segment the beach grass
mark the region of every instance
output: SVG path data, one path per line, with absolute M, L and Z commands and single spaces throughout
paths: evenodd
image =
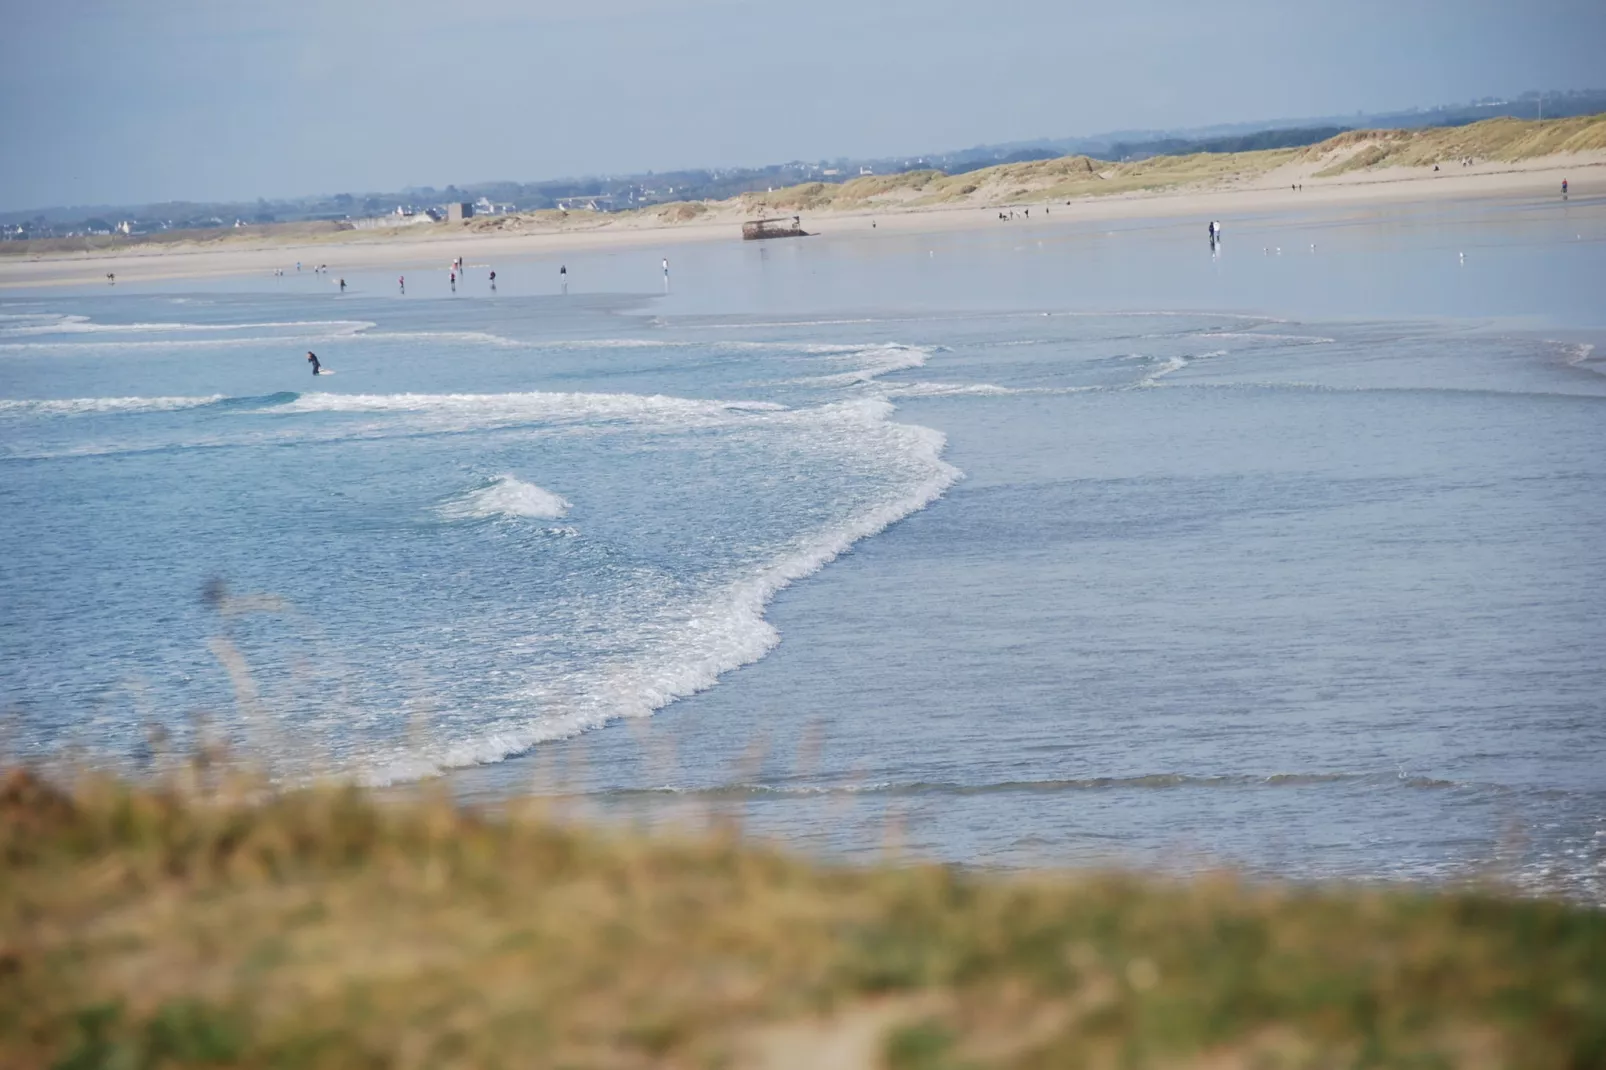
M 494 814 L 459 806 L 426 788 L 380 796 L 347 786 L 278 791 L 250 781 L 222 781 L 202 763 L 161 786 L 84 776 L 64 787 L 19 767 L 0 781 L 0 1065 L 8 1067 L 885 1067 L 901 1070 L 977 1067 L 1453 1067 L 1575 1070 L 1606 1065 L 1606 913 L 1580 905 L 1508 896 L 1497 889 L 1324 887 L 1247 883 L 1228 874 L 1182 879 L 1095 872 L 985 873 L 895 859 L 873 866 L 826 865 L 744 840 L 734 824 L 655 834 L 563 820 L 536 800 Z
M 1511 163 L 1533 158 L 1606 149 L 1606 116 L 1596 115 L 1543 121 L 1497 118 L 1463 126 L 1414 130 L 1354 131 L 1295 152 L 1300 159 L 1327 163 L 1316 177 L 1332 177 L 1356 171 L 1385 167 L 1418 167 L 1448 164 L 1463 158 Z

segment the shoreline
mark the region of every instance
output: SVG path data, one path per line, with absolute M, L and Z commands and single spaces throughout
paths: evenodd
M 1226 218 L 1294 209 L 1390 206 L 1556 196 L 1561 178 L 1568 178 L 1575 197 L 1606 194 L 1606 152 L 1590 152 L 1435 173 L 1430 167 L 1395 167 L 1317 180 L 1312 166 L 1288 166 L 1270 170 L 1244 183 L 1083 196 L 1060 203 L 1035 194 L 976 203 L 911 207 L 893 204 L 799 213 L 813 236 L 880 231 L 901 235 L 942 233 L 996 225 L 998 210 L 1042 208 L 1046 214 L 1015 223 L 1040 228 L 1134 219 Z M 330 273 L 383 269 L 406 271 L 438 266 L 448 242 L 452 254 L 517 258 L 617 249 L 661 248 L 699 242 L 740 241 L 739 223 L 753 212 L 737 200 L 713 203 L 696 221 L 668 222 L 648 214 L 564 223 L 533 232 L 510 233 L 437 225 L 424 235 L 409 227 L 388 231 L 345 231 L 327 241 L 266 237 L 131 246 L 114 251 L 0 255 L 0 292 L 45 288 L 105 285 L 108 271 L 129 283 L 269 274 L 296 261 L 327 265 Z

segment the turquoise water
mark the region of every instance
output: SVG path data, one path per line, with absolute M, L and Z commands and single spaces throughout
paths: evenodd
M 153 725 L 184 741 L 204 725 L 286 779 L 331 770 L 384 784 L 444 773 L 469 798 L 505 798 L 553 772 L 597 809 L 647 817 L 737 808 L 756 832 L 828 854 L 876 851 L 892 829 L 917 854 L 980 864 L 1232 865 L 1301 878 L 1447 879 L 1495 868 L 1531 885 L 1599 899 L 1606 885 L 1606 670 L 1601 669 L 1606 387 L 1589 341 L 1605 332 L 1606 212 L 1577 201 L 1229 221 L 1226 247 L 1214 258 L 1192 225 L 1019 226 L 923 237 L 893 234 L 676 247 L 667 284 L 655 250 L 570 257 L 564 294 L 552 260 L 471 265 L 455 294 L 441 270 L 410 268 L 405 298 L 390 273 L 346 272 L 348 295 L 315 275 L 0 296 L 0 688 L 12 749 L 38 757 L 73 747 L 108 765 L 151 768 Z M 308 375 L 308 348 L 336 374 Z

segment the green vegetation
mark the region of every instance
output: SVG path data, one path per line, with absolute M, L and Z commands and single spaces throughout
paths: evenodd
M 984 875 L 914 864 L 851 868 L 818 865 L 742 841 L 732 830 L 667 837 L 568 824 L 535 807 L 491 817 L 422 793 L 380 800 L 352 788 L 278 792 L 196 788 L 207 772 L 197 767 L 186 790 L 91 780 L 65 791 L 19 769 L 0 782 L 0 1065 L 11 1067 L 830 1067 L 834 1068 L 1371 1067 L 1582 1068 L 1606 1065 L 1606 915 L 1587 908 L 1480 892 L 1250 886 L 1225 876 L 1178 882 L 1105 874 Z
M 709 210 L 708 204 L 701 202 L 677 201 L 658 206 L 656 213 L 659 219 L 671 223 L 679 223 L 694 220 L 706 214 Z
M 1188 155 L 1156 156 L 1123 164 L 1078 156 L 1000 165 L 950 176 L 932 170 L 854 179 L 838 185 L 814 182 L 739 199 L 748 211 L 807 211 L 1001 204 L 1017 201 L 1060 201 L 1079 197 L 1191 188 L 1208 188 L 1255 179 L 1286 165 L 1319 165 L 1316 177 L 1330 177 L 1381 166 L 1429 166 L 1465 158 L 1513 162 L 1561 153 L 1606 150 L 1606 114 L 1545 121 L 1495 119 L 1459 127 L 1407 130 L 1347 132 L 1313 145 L 1238 152 L 1199 152 Z
M 1606 116 L 1596 115 L 1544 121 L 1528 121 L 1506 118 L 1493 119 L 1464 126 L 1415 130 L 1353 131 L 1309 147 L 1298 154 L 1301 160 L 1324 161 L 1338 154 L 1340 158 L 1316 174 L 1320 178 L 1383 166 L 1427 166 L 1452 162 L 1464 158 L 1510 162 L 1558 154 L 1606 150 Z

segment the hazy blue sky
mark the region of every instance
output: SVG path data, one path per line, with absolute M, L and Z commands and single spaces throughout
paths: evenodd
M 923 152 L 1037 137 L 1386 109 L 1537 89 L 1606 86 L 1606 4 L 1598 0 L 1351 0 L 1314 6 L 1297 0 L 1146 0 L 1085 4 L 1056 0 L 565 0 L 350 3 L 339 0 L 6 0 L 0 8 L 0 208 L 185 199 L 233 199 L 684 167 Z

